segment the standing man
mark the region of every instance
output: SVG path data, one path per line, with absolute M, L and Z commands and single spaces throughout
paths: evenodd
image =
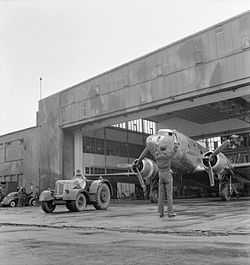
M 171 161 L 176 154 L 179 146 L 178 140 L 175 131 L 162 129 L 158 131 L 158 134 L 149 136 L 146 141 L 146 147 L 142 153 L 138 160 L 135 161 L 135 164 L 139 165 L 138 164 L 145 156 L 148 150 L 152 154 L 156 161 L 157 165 L 159 169 L 159 173 L 158 208 L 160 214 L 160 218 L 164 216 L 164 205 L 165 195 L 167 192 L 167 197 L 168 217 L 175 217 L 176 215 L 173 209 L 173 177 L 171 167 Z
M 24 187 L 20 187 L 18 190 L 18 207 L 22 207 L 25 206 L 25 197 L 26 197 L 25 193 L 25 189 Z

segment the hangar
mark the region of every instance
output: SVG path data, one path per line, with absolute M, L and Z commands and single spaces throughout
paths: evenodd
M 22 165 L 16 175 L 24 174 L 21 185 L 38 187 L 40 191 L 48 187 L 52 187 L 57 179 L 72 177 L 75 170 L 79 169 L 86 173 L 116 172 L 118 163 L 129 162 L 138 155 L 144 144 L 146 136 L 161 128 L 173 128 L 195 139 L 214 145 L 219 144 L 222 138 L 236 132 L 244 137 L 244 142 L 236 157 L 244 162 L 250 161 L 250 11 L 242 14 L 127 63 L 46 98 L 40 100 L 37 118 L 37 126 L 28 130 L 29 134 L 36 138 L 35 142 L 30 142 L 30 137 L 20 137 L 21 132 L 10 134 L 13 139 L 24 139 L 21 144 L 21 155 L 15 162 L 19 159 Z M 5 176 L 12 175 L 13 162 L 6 160 L 8 136 L 1 136 L 0 141 L 2 145 L 0 171 L 1 180 L 6 181 Z M 32 163 L 31 156 L 27 155 L 29 144 L 35 155 L 37 163 Z M 228 150 L 229 155 L 234 159 L 234 154 Z

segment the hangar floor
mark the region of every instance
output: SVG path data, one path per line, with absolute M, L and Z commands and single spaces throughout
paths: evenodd
M 185 200 L 177 200 L 175 204 L 178 217 L 170 219 L 167 217 L 160 219 L 157 213 L 157 206 L 141 202 L 131 202 L 113 203 L 108 211 L 96 211 L 91 208 L 81 213 L 68 213 L 64 207 L 59 207 L 55 213 L 48 215 L 42 212 L 39 207 L 31 208 L 0 208 L 0 264 L 35 264 L 39 265 L 46 264 L 62 265 L 71 264 L 132 264 L 228 264 L 249 264 L 250 252 L 250 200 L 245 198 L 240 200 L 228 202 L 219 202 L 215 199 Z

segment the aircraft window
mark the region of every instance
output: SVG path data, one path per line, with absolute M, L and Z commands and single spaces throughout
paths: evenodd
M 174 134 L 172 132 L 168 132 L 168 135 L 171 136 Z

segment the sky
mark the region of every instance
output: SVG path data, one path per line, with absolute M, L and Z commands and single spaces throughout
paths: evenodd
M 250 10 L 250 0 L 127 0 L 67 0 L 0 0 L 0 135 L 36 125 L 36 114 L 40 97 L 46 97 L 115 67 L 181 39 L 229 18 L 244 12 Z M 42 81 L 40 85 L 40 77 L 42 77 Z

